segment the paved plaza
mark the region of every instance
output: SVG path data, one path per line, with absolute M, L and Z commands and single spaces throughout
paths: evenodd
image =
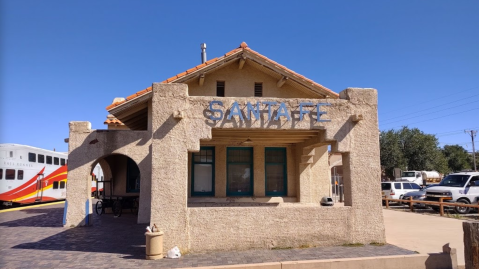
M 230 252 L 219 252 L 204 254 L 187 254 L 179 259 L 145 260 L 145 225 L 136 225 L 136 215 L 126 213 L 115 219 L 110 213 L 101 216 L 93 215 L 93 227 L 67 228 L 62 227 L 63 211 L 63 203 L 0 213 L 0 233 L 2 240 L 0 247 L 0 268 L 130 268 L 175 268 L 276 262 L 289 261 L 331 259 L 416 254 L 416 252 L 408 250 L 392 245 L 375 246 L 369 245 L 355 247 L 349 246 L 326 247 L 299 249 L 265 250 L 257 250 Z

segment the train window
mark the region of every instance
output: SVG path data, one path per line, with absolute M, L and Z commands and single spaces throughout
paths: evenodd
M 66 184 L 65 185 L 66 182 L 65 181 L 61 181 L 60 184 L 60 189 L 64 189 Z
M 6 169 L 5 178 L 5 179 L 10 180 L 16 179 L 15 178 L 15 170 L 13 169 Z
M 46 163 L 48 164 L 52 164 L 52 156 L 46 156 Z
M 23 180 L 24 171 L 22 170 L 18 170 L 17 173 L 17 179 L 19 180 Z
M 29 162 L 36 162 L 36 154 L 34 153 L 30 153 L 29 151 L 28 156 Z
M 38 163 L 45 163 L 45 156 L 41 154 L 38 154 Z
M 10 158 L 14 157 L 13 156 L 13 151 L 8 152 L 10 153 Z
M 58 189 L 59 187 L 59 182 L 58 181 L 54 181 L 53 184 L 53 189 Z
M 61 158 L 60 161 L 60 163 L 62 166 L 65 165 L 65 159 Z
M 59 158 L 58 157 L 54 157 L 54 165 L 59 165 Z
M 3 169 L 0 169 L 0 179 L 3 179 Z

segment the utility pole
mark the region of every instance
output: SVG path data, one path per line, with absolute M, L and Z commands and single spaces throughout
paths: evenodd
M 476 136 L 477 132 L 477 130 L 465 130 L 465 133 L 469 133 L 471 137 L 472 141 L 473 156 L 474 166 L 474 171 L 477 171 L 476 166 L 476 155 L 475 148 L 474 137 Z

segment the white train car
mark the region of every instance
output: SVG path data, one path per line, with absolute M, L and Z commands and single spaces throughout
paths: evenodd
M 60 200 L 64 200 L 66 196 L 67 172 L 67 153 L 52 151 L 25 145 L 13 144 L 0 144 L 0 203 L 6 206 L 14 204 L 24 204 Z

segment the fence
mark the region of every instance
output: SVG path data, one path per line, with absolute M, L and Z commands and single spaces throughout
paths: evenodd
M 389 202 L 391 202 L 408 203 L 411 211 L 413 212 L 414 210 L 414 204 L 419 203 L 419 204 L 434 205 L 439 205 L 439 212 L 441 216 L 444 216 L 444 206 L 462 207 L 479 208 L 479 202 L 477 205 L 460 203 L 456 203 L 444 202 L 444 200 L 450 200 L 453 198 L 449 197 L 441 197 L 439 198 L 439 202 L 433 201 L 416 200 L 412 200 L 411 196 L 409 200 L 399 199 L 395 199 L 387 198 L 383 197 L 382 200 L 385 201 L 386 208 L 389 208 Z

